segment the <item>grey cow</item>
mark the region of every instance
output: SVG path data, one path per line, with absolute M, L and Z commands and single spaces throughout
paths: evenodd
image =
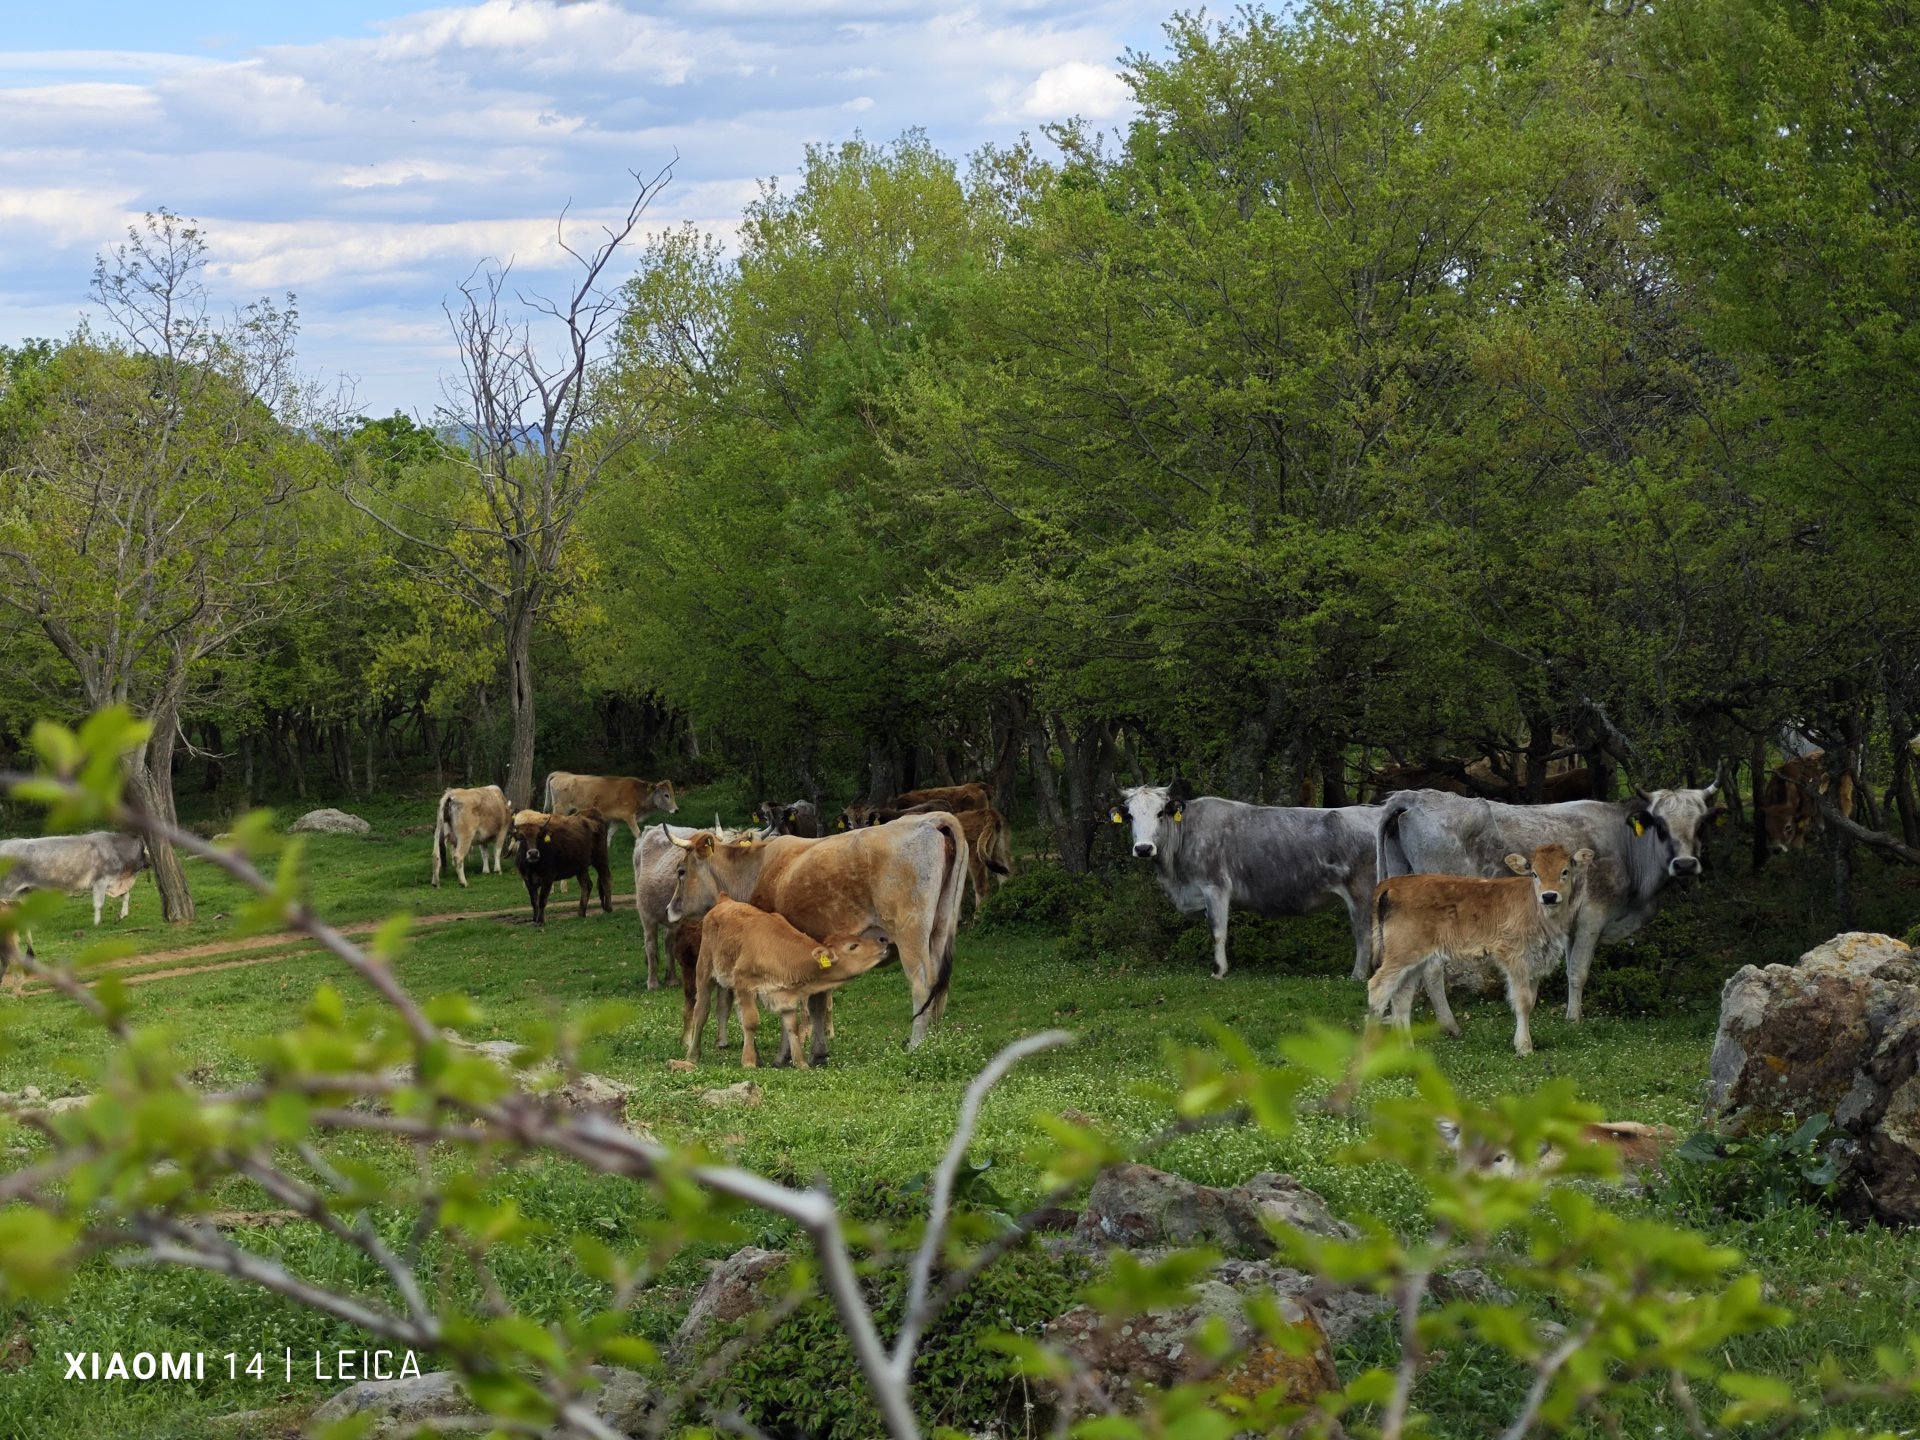
M 91 890 L 95 925 L 100 923 L 104 901 L 110 897 L 121 898 L 121 919 L 128 917 L 132 887 L 147 861 L 142 839 L 104 830 L 74 836 L 33 837 L 0 841 L 0 859 L 11 859 L 13 864 L 0 879 L 0 900 L 11 899 L 30 890 L 58 890 L 71 895 Z
M 1182 781 L 1169 786 L 1139 786 L 1126 789 L 1109 816 L 1115 824 L 1131 824 L 1134 855 L 1153 860 L 1163 889 L 1181 913 L 1206 915 L 1214 942 L 1213 976 L 1222 979 L 1227 972 L 1226 940 L 1230 910 L 1237 908 L 1270 917 L 1303 915 L 1337 901 L 1347 908 L 1356 950 L 1355 977 L 1364 980 L 1371 969 L 1370 904 L 1376 881 L 1376 847 L 1380 805 L 1333 808 L 1264 807 L 1217 797 L 1194 797 Z
M 1540 806 L 1519 806 L 1428 790 L 1406 792 L 1387 799 L 1379 828 L 1379 877 L 1423 873 L 1492 877 L 1505 875 L 1508 853 L 1529 854 L 1546 843 L 1592 848 L 1596 857 L 1574 910 L 1567 949 L 1568 1019 L 1578 1021 L 1583 990 L 1597 944 L 1631 936 L 1653 916 L 1669 883 L 1701 872 L 1698 847 L 1701 828 L 1724 817 L 1724 809 L 1715 803 L 1718 781 L 1703 789 L 1654 790 L 1624 802 L 1576 801 Z
M 662 823 L 646 828 L 637 839 L 633 855 L 635 905 L 641 924 L 649 990 L 660 988 L 655 954 L 672 979 L 672 965 L 664 931 L 673 928 L 666 915 L 685 854 L 672 841 L 685 841 L 702 832 L 699 827 L 672 826 Z M 712 832 L 726 840 L 735 839 L 739 832 L 719 827 L 717 816 Z

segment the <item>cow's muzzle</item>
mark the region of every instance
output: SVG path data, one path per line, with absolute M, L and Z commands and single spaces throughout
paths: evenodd
M 1559 892 L 1551 890 L 1541 892 L 1540 898 L 1543 905 L 1553 906 L 1559 904 L 1561 899 Z
M 1143 858 L 1153 858 L 1157 853 L 1157 846 L 1151 842 L 1143 842 L 1134 844 L 1133 852 L 1136 857 Z
M 1670 874 L 1675 877 L 1690 876 L 1698 874 L 1701 868 L 1700 862 L 1697 858 L 1689 856 L 1678 856 L 1671 861 L 1669 867 Z

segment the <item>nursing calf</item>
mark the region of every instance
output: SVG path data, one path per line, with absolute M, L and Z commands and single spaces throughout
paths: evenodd
M 728 998 L 737 1000 L 743 1037 L 742 1065 L 752 1069 L 758 1062 L 755 1032 L 759 1017 L 756 1000 L 779 1014 L 783 1032 L 782 1050 L 800 1069 L 810 1068 L 800 1026 L 800 1009 L 812 996 L 824 994 L 873 968 L 888 957 L 889 941 L 872 930 L 815 942 L 782 917 L 741 902 L 721 898 L 701 921 L 693 1007 L 682 1038 L 688 1060 L 698 1060 L 709 1007 L 719 998 L 721 1043 L 725 1041 Z
M 516 824 L 515 830 L 518 852 L 515 864 L 526 885 L 536 926 L 543 926 L 547 900 L 556 881 L 576 877 L 580 880 L 579 914 L 584 919 L 592 888 L 592 874 L 598 872 L 603 911 L 612 912 L 607 822 L 597 811 L 590 810 L 571 816 L 549 816 Z
M 1573 905 L 1595 852 L 1584 847 L 1572 855 L 1558 842 L 1538 847 L 1530 857 L 1510 853 L 1505 861 L 1517 878 L 1488 879 L 1438 875 L 1399 876 L 1380 881 L 1373 899 L 1373 951 L 1379 966 L 1369 983 L 1369 1006 L 1375 1018 L 1385 1018 L 1390 1009 L 1399 1028 L 1408 1028 L 1416 984 L 1427 990 L 1443 1028 L 1453 1035 L 1460 1033 L 1444 992 L 1450 968 L 1465 976 L 1491 964 L 1495 978 L 1503 982 L 1515 1017 L 1514 1043 L 1517 1054 L 1533 1053 L 1529 1024 L 1541 978 L 1565 957 Z

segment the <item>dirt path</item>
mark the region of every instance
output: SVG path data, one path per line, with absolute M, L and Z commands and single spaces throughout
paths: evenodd
M 82 978 L 89 979 L 102 974 L 139 971 L 123 975 L 123 984 L 134 985 L 191 975 L 276 963 L 318 951 L 317 942 L 288 930 L 265 934 L 207 942 L 130 956 L 88 970 Z M 524 905 L 489 910 L 444 912 L 413 917 L 413 932 L 470 920 L 504 920 L 529 914 Z M 351 937 L 372 934 L 384 920 L 353 922 L 336 927 L 341 934 Z M 23 998 L 51 992 L 51 986 L 30 980 L 18 992 Z M 632 894 L 614 896 L 615 911 L 632 906 Z M 557 922 L 577 918 L 574 910 L 569 907 L 550 916 Z M 151 970 L 142 967 L 158 965 L 163 968 Z

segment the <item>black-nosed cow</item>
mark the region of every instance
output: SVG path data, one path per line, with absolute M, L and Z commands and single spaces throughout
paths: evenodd
M 141 871 L 148 863 L 142 839 L 104 830 L 77 835 L 21 838 L 0 841 L 0 859 L 14 862 L 0 877 L 0 900 L 10 899 L 31 890 L 55 890 L 74 895 L 91 890 L 95 925 L 99 925 L 105 899 L 120 898 L 122 920 L 128 917 L 131 891 Z
M 1364 979 L 1370 969 L 1370 906 L 1374 888 L 1379 805 L 1327 809 L 1259 806 L 1217 797 L 1193 797 L 1182 781 L 1170 786 L 1138 786 L 1125 790 L 1109 816 L 1116 825 L 1131 825 L 1133 855 L 1154 862 L 1163 889 L 1181 913 L 1206 915 L 1214 942 L 1213 976 L 1221 979 L 1227 972 L 1226 940 L 1230 910 L 1236 908 L 1271 917 L 1303 915 L 1338 900 L 1347 908 L 1356 949 L 1355 978 Z
M 1378 875 L 1435 874 L 1493 877 L 1509 874 L 1506 858 L 1511 853 L 1529 854 L 1546 843 L 1593 850 L 1596 857 L 1574 906 L 1567 953 L 1568 1019 L 1579 1020 L 1582 992 L 1597 944 L 1635 934 L 1657 911 L 1661 895 L 1674 880 L 1695 876 L 1702 870 L 1698 847 L 1702 825 L 1719 822 L 1726 812 L 1714 802 L 1718 781 L 1704 789 L 1657 790 L 1624 802 L 1580 801 L 1538 806 L 1518 806 L 1429 790 L 1400 793 L 1384 803 L 1379 830 Z

